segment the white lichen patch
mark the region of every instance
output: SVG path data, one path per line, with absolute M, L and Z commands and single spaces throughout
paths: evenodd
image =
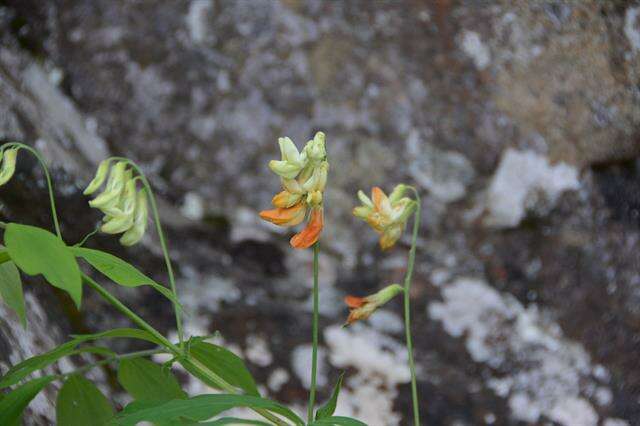
M 445 330 L 454 337 L 464 337 L 466 348 L 474 361 L 487 364 L 496 370 L 509 371 L 509 375 L 490 378 L 487 383 L 499 396 L 507 398 L 512 415 L 515 419 L 528 422 L 537 422 L 543 415 L 563 425 L 597 425 L 598 417 L 590 401 L 586 399 L 583 390 L 588 388 L 609 389 L 600 385 L 601 378 L 595 378 L 592 371 L 600 371 L 599 377 L 607 377 L 608 372 L 601 372 L 603 367 L 592 365 L 588 354 L 581 345 L 565 338 L 557 324 L 545 319 L 534 304 L 526 308 L 511 295 L 498 292 L 480 279 L 460 278 L 442 287 L 443 301 L 431 303 L 427 310 L 432 319 L 441 321 Z
M 193 192 L 189 192 L 185 195 L 183 204 L 180 209 L 182 214 L 186 217 L 192 220 L 202 220 L 205 211 L 203 199 L 199 194 Z
M 626 12 L 625 19 L 624 32 L 631 46 L 632 50 L 636 51 L 640 51 L 640 6 L 636 7 L 629 7 Z
M 478 33 L 473 31 L 464 31 L 460 38 L 460 46 L 465 53 L 472 59 L 475 65 L 479 70 L 483 70 L 490 64 L 491 58 L 489 47 L 483 43 Z
M 578 172 L 576 168 L 564 163 L 551 165 L 546 157 L 531 151 L 519 151 L 512 149 L 507 149 L 502 158 L 495 174 L 487 191 L 486 204 L 488 215 L 485 220 L 486 225 L 496 227 L 516 227 L 524 217 L 527 210 L 536 208 L 538 204 L 553 206 L 561 194 L 568 190 L 575 190 L 579 189 Z
M 212 0 L 193 0 L 190 4 L 186 20 L 187 27 L 191 40 L 198 44 L 206 41 L 211 36 L 211 32 L 209 28 L 208 18 L 213 10 L 213 4 Z
M 280 368 L 276 368 L 270 375 L 267 382 L 267 385 L 270 390 L 274 392 L 278 392 L 289 380 L 290 376 L 286 369 Z
M 356 324 L 346 330 L 338 325 L 328 326 L 324 333 L 329 349 L 329 359 L 332 365 L 338 368 L 355 368 L 357 373 L 347 378 L 339 399 L 336 415 L 352 416 L 372 426 L 391 426 L 400 424 L 401 416 L 393 411 L 393 402 L 397 395 L 397 384 L 406 383 L 411 379 L 407 364 L 406 350 L 403 345 L 391 338 L 368 326 Z

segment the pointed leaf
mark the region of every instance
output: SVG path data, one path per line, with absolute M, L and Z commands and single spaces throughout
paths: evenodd
M 329 417 L 314 421 L 307 426 L 367 426 L 367 424 L 358 420 L 352 418 L 339 416 L 332 416 L 334 417 Z
M 31 226 L 11 223 L 6 226 L 4 237 L 6 246 L 11 258 L 22 271 L 29 275 L 35 275 L 42 274 L 50 284 L 67 292 L 71 297 L 79 309 L 82 293 L 82 284 L 80 271 L 74 256 L 64 242 L 55 235 L 45 230 Z
M 91 334 L 71 335 L 76 340 L 83 341 L 96 340 L 104 338 L 130 338 L 144 340 L 158 345 L 163 347 L 163 343 L 150 333 L 142 329 L 126 328 L 116 328 L 118 329 L 107 330 L 107 331 Z
M 227 417 L 215 420 L 206 422 L 191 423 L 191 425 L 209 426 L 238 425 L 246 425 L 267 426 L 271 426 L 271 423 L 263 422 L 265 421 L 255 420 L 243 419 L 232 417 Z
M 18 270 L 14 263 L 10 261 L 6 261 L 0 264 L 0 298 L 16 313 L 20 320 L 22 326 L 26 329 L 26 311 L 24 298 L 21 278 Z
M 120 361 L 118 372 L 118 380 L 124 389 L 137 401 L 168 401 L 174 399 L 183 399 L 187 397 L 186 393 L 182 390 L 178 382 L 171 372 L 161 367 L 155 363 L 142 358 L 133 358 Z
M 181 399 L 164 402 L 140 402 L 136 401 L 128 405 L 115 419 L 115 423 L 123 426 L 135 425 L 142 421 L 157 422 L 177 421 L 179 419 L 184 418 L 194 421 L 204 421 L 234 407 L 243 407 L 266 410 L 284 417 L 290 420 L 296 425 L 304 425 L 304 421 L 288 408 L 275 402 L 254 396 L 244 395 L 210 394 L 208 395 L 200 395 L 187 399 Z
M 81 247 L 70 247 L 70 250 L 77 256 L 82 258 L 107 277 L 118 284 L 127 287 L 136 287 L 144 285 L 149 285 L 173 302 L 179 305 L 178 301 L 171 290 L 159 284 L 141 272 L 132 265 L 121 259 L 109 253 L 103 251 Z
M 326 418 L 332 416 L 336 408 L 338 398 L 341 388 L 344 376 L 344 372 L 341 373 L 330 398 L 325 404 L 324 406 L 317 410 L 316 415 L 316 420 Z
M 23 411 L 35 396 L 48 384 L 55 379 L 53 376 L 46 376 L 28 382 L 16 388 L 5 396 L 0 402 L 0 425 L 17 425 Z
M 196 341 L 190 345 L 189 352 L 191 357 L 202 364 L 224 380 L 232 385 L 244 390 L 247 394 L 255 396 L 260 396 L 254 379 L 241 358 L 225 348 L 209 343 L 201 341 Z M 205 376 L 200 373 L 198 369 L 193 366 L 192 362 L 188 358 L 181 361 L 182 365 L 191 373 L 211 386 L 218 388 L 218 385 Z
M 57 424 L 60 426 L 84 426 L 89 425 L 102 426 L 107 424 L 109 420 L 113 418 L 114 412 L 112 407 L 107 399 L 93 383 L 83 377 L 78 375 L 74 375 L 67 380 L 59 392 L 56 404 L 56 412 Z

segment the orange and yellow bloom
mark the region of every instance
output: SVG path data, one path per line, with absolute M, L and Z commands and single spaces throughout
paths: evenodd
M 298 225 L 309 215 L 307 226 L 290 240 L 291 245 L 295 248 L 303 249 L 311 246 L 317 242 L 324 226 L 323 209 L 323 193 L 326 185 L 329 165 L 326 159 L 325 136 L 323 132 L 317 132 L 313 140 L 308 141 L 301 153 L 290 138 L 279 138 L 282 160 L 271 160 L 268 167 L 281 178 L 283 190 L 273 197 L 272 204 L 276 208 L 260 212 L 261 218 L 277 225 L 286 227 Z
M 355 216 L 366 221 L 374 230 L 380 234 L 380 245 L 383 250 L 387 249 L 393 246 L 401 236 L 409 217 L 416 210 L 416 201 L 404 196 L 408 188 L 405 184 L 398 184 L 388 197 L 379 187 L 373 187 L 371 199 L 361 191 L 358 192 L 358 197 L 362 205 L 354 208 L 353 213 Z
M 403 288 L 398 284 L 392 284 L 373 294 L 365 297 L 348 296 L 344 298 L 345 302 L 350 309 L 350 312 L 347 320 L 345 326 L 350 325 L 359 320 L 363 320 L 368 318 L 381 306 L 403 291 Z

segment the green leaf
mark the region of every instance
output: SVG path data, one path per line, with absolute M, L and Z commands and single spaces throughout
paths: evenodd
M 307 426 L 367 426 L 367 424 L 358 420 L 352 418 L 339 416 L 332 416 L 334 417 L 329 417 L 314 421 Z
M 159 346 L 163 346 L 163 343 L 150 333 L 142 329 L 126 328 L 118 328 L 102 332 L 91 334 L 71 335 L 76 340 L 83 341 L 96 340 L 104 338 L 130 338 L 147 341 L 155 344 Z
M 227 382 L 243 390 L 249 395 L 258 396 L 260 395 L 254 379 L 241 358 L 230 351 L 220 346 L 198 340 L 189 344 L 189 352 L 190 356 Z M 202 375 L 198 368 L 195 367 L 189 357 L 181 360 L 182 365 L 191 373 L 212 387 L 219 388 L 218 384 L 212 381 L 206 376 Z
M 11 258 L 7 250 L 3 250 L 1 251 L 0 252 L 0 264 L 8 261 L 12 259 Z
M 324 406 L 317 410 L 315 418 L 317 420 L 325 418 L 332 416 L 336 408 L 338 398 L 341 388 L 344 376 L 344 372 L 341 373 L 330 398 L 325 404 Z
M 13 262 L 7 261 L 0 263 L 0 296 L 4 301 L 18 316 L 23 327 L 26 328 L 26 311 L 21 279 L 18 269 Z
M 184 418 L 194 421 L 204 421 L 234 407 L 245 407 L 266 410 L 284 417 L 290 420 L 297 425 L 304 425 L 304 421 L 288 408 L 275 402 L 258 397 L 245 395 L 210 394 L 208 395 L 200 395 L 187 399 L 182 399 L 153 403 L 136 401 L 128 405 L 115 420 L 116 424 L 125 426 L 134 425 L 141 421 L 158 422 L 175 421 Z
M 5 396 L 0 402 L 0 425 L 17 425 L 23 411 L 34 397 L 48 384 L 55 379 L 53 376 L 45 376 L 28 382 L 16 388 Z
M 48 366 L 63 357 L 83 353 L 97 353 L 103 355 L 110 355 L 114 353 L 109 349 L 100 347 L 88 347 L 77 349 L 75 348 L 82 341 L 76 340 L 72 340 L 61 345 L 48 352 L 27 359 L 12 367 L 2 378 L 0 382 L 0 388 L 11 386 L 15 384 L 32 373 Z
M 64 343 L 50 351 L 27 359 L 14 366 L 4 375 L 0 381 L 0 388 L 10 386 L 17 383 L 28 375 L 53 363 L 63 357 L 85 352 L 89 352 L 105 354 L 112 354 L 113 352 L 105 348 L 95 347 L 88 347 L 76 349 L 78 345 L 84 342 L 106 338 L 132 338 L 147 341 L 161 346 L 161 343 L 152 335 L 145 330 L 128 328 L 118 328 L 99 333 L 73 336 L 73 340 Z
M 70 247 L 70 250 L 77 256 L 82 258 L 104 275 L 116 283 L 126 287 L 136 287 L 144 285 L 149 285 L 173 302 L 179 305 L 179 302 L 171 290 L 159 284 L 125 261 L 109 253 L 103 251 L 81 247 Z
M 93 383 L 79 375 L 75 375 L 68 378 L 59 392 L 56 404 L 56 411 L 57 425 L 62 426 L 82 426 L 91 425 L 100 426 L 105 425 L 113 418 L 114 412 L 112 407 L 107 399 Z
M 82 293 L 82 283 L 80 271 L 74 256 L 64 242 L 55 235 L 45 230 L 31 226 L 11 223 L 6 226 L 4 237 L 6 246 L 11 258 L 22 271 L 29 275 L 35 275 L 42 274 L 50 284 L 67 292 L 71 297 L 79 309 Z
M 223 418 L 207 422 L 203 422 L 191 423 L 191 425 L 210 426 L 236 425 L 248 425 L 267 426 L 271 426 L 271 423 L 263 422 L 265 421 L 255 420 L 243 419 L 232 417 Z
M 186 393 L 182 390 L 178 382 L 171 372 L 161 367 L 155 363 L 142 358 L 134 358 L 130 359 L 124 359 L 119 363 L 118 376 L 118 380 L 124 389 L 137 401 L 168 401 L 174 399 L 183 399 L 187 397 Z

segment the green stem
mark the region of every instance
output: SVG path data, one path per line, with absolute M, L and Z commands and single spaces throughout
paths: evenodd
M 140 178 L 148 194 L 156 228 L 161 247 L 163 254 L 171 288 L 176 300 L 179 300 L 173 269 L 166 240 L 164 234 L 154 193 L 149 182 L 141 169 L 136 163 L 129 159 L 122 157 L 112 157 L 112 159 L 120 161 L 126 161 L 136 172 Z M 181 349 L 184 344 L 184 337 L 182 321 L 181 310 L 178 304 L 174 302 L 174 309 L 179 342 Z
M 167 339 L 151 325 L 132 311 L 121 302 L 98 283 L 90 277 L 83 273 L 82 274 L 83 280 L 91 287 L 104 299 L 113 305 L 117 309 L 129 318 L 141 328 L 153 335 L 155 338 L 171 352 L 176 355 L 182 356 L 182 350 Z
M 183 359 L 183 362 L 189 363 L 201 373 L 208 378 L 220 388 L 232 394 L 239 394 L 238 390 L 204 365 L 192 357 L 188 357 L 183 348 L 176 346 L 167 339 L 152 326 L 128 308 L 121 302 L 98 283 L 90 277 L 83 273 L 82 277 L 86 283 L 96 291 L 100 296 L 111 304 L 129 318 L 137 325 L 151 334 L 172 353 Z M 286 426 L 289 424 L 268 411 L 261 409 L 253 409 L 259 414 L 277 425 Z
M 17 147 L 28 151 L 35 156 L 42 167 L 44 171 L 45 177 L 47 183 L 50 203 L 55 231 L 58 237 L 62 240 L 62 237 L 58 219 L 51 178 L 46 164 L 44 160 L 40 154 L 37 150 L 27 145 L 20 143 L 16 142 L 12 142 L 4 146 L 7 147 Z
M 418 400 L 416 372 L 415 364 L 413 354 L 413 349 L 411 329 L 410 308 L 410 290 L 414 266 L 417 243 L 417 239 L 420 225 L 421 211 L 421 200 L 418 192 L 414 187 L 410 187 L 415 194 L 416 200 L 416 210 L 414 214 L 414 221 L 411 247 L 410 249 L 407 270 L 404 282 L 404 317 L 405 323 L 406 343 L 408 354 L 409 365 L 411 376 L 411 386 L 414 422 L 414 426 L 420 426 L 420 418 Z
M 316 392 L 317 370 L 318 344 L 318 333 L 319 311 L 319 270 L 319 242 L 316 242 L 313 247 L 313 306 L 312 343 L 312 357 L 311 382 L 307 415 L 309 424 L 313 421 L 313 414 L 315 403 Z
M 128 359 L 144 357 L 160 353 L 166 352 L 166 349 L 162 348 L 155 348 L 157 349 L 152 349 L 133 352 L 125 354 L 120 354 L 111 356 L 97 362 L 89 364 L 79 368 L 56 376 L 57 378 L 61 380 L 73 375 L 82 374 L 96 367 L 118 361 Z

